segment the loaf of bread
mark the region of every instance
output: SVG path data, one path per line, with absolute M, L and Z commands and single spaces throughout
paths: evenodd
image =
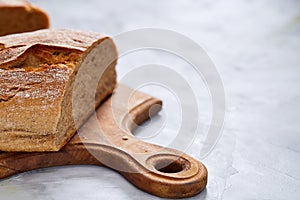
M 33 31 L 41 29 L 45 29 L 49 27 L 49 19 L 46 13 L 42 10 L 32 5 L 25 0 L 0 0 L 0 36 L 9 34 L 26 32 Z
M 116 84 L 116 74 L 115 67 L 117 60 L 117 52 L 113 40 L 107 36 L 103 36 L 96 33 L 67 30 L 40 30 L 33 32 L 9 35 L 0 37 L 0 151 L 57 151 L 64 146 L 76 131 L 76 127 L 84 122 L 95 108 L 103 100 L 111 94 Z M 75 117 L 72 106 L 75 98 L 76 104 L 83 107 L 77 107 L 76 115 Z M 80 96 L 74 98 L 73 91 L 76 89 Z M 75 79 L 79 83 L 76 88 L 74 86 Z M 85 99 L 92 94 L 94 98 L 90 99 Z M 76 125 L 75 127 L 74 118 L 76 119 Z M 79 79 L 78 71 L 81 75 Z M 96 86 L 91 86 L 96 82 Z

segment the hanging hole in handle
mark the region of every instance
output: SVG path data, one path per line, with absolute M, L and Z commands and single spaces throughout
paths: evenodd
M 186 170 L 190 168 L 190 164 L 191 165 L 189 161 L 179 156 L 173 155 L 169 155 L 164 154 L 160 155 L 156 155 L 151 157 L 147 160 L 148 165 L 152 165 L 155 169 L 156 170 L 163 173 L 179 173 Z
M 155 169 L 161 172 L 166 173 L 176 173 L 180 172 L 184 169 L 184 165 L 181 164 L 183 163 L 176 161 L 175 161 L 171 163 L 169 162 L 171 161 L 166 161 L 164 160 L 160 162 L 155 165 Z

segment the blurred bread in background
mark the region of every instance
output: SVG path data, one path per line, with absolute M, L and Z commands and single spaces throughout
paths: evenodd
M 49 20 L 48 16 L 44 11 L 39 8 L 32 5 L 26 0 L 0 0 L 0 36 L 16 33 L 28 32 L 37 30 L 41 29 L 45 29 L 49 28 Z

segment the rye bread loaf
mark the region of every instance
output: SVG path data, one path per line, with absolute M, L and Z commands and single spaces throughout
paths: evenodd
M 115 67 L 117 59 L 117 55 L 116 48 L 111 38 L 94 33 L 69 30 L 41 30 L 33 32 L 17 34 L 0 37 L 0 151 L 57 151 L 66 144 L 76 131 L 76 126 L 81 125 L 89 116 L 96 106 L 109 95 L 112 93 L 116 83 L 116 74 Z M 77 105 L 83 105 L 76 110 L 77 116 L 73 116 L 72 105 L 75 78 L 79 79 L 77 73 L 82 68 L 79 82 L 80 83 L 76 90 L 80 92 L 80 96 L 75 98 Z M 93 92 L 89 85 L 96 82 L 96 86 Z M 92 94 L 95 99 L 85 99 Z M 74 118 L 76 119 L 76 125 L 75 127 Z
M 9 34 L 26 32 L 49 28 L 49 20 L 48 16 L 44 11 L 39 8 L 32 5 L 25 0 L 0 0 L 0 36 Z

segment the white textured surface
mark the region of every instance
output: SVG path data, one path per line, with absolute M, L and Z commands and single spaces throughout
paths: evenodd
M 150 27 L 167 28 L 186 35 L 204 47 L 215 62 L 223 80 L 226 94 L 226 119 L 222 136 L 212 153 L 203 160 L 209 171 L 209 181 L 207 189 L 193 199 L 300 199 L 300 193 L 300 75 L 300 2 L 296 0 L 275 0 L 207 1 L 186 0 L 142 1 L 138 0 L 128 1 L 115 0 L 107 1 L 82 1 L 61 0 L 43 1 L 35 0 L 36 4 L 48 11 L 52 19 L 52 27 L 82 29 L 103 32 L 113 35 L 137 28 Z M 0 181 L 0 199 L 119 199 L 157 199 L 155 197 L 138 190 L 117 173 L 101 167 L 80 166 L 43 169 L 20 175 Z M 150 55 L 144 57 L 138 56 L 121 60 L 118 69 L 120 74 L 131 66 L 149 61 L 154 61 L 158 57 Z M 152 94 L 165 99 L 166 105 L 165 111 L 161 115 L 176 116 L 176 110 L 171 113 L 174 100 L 169 95 L 152 89 Z M 201 135 L 187 151 L 196 158 L 199 154 Z M 176 65 L 179 69 L 185 65 L 166 56 L 163 62 Z M 207 109 L 201 119 L 204 128 L 209 124 L 209 110 Z M 165 145 L 169 143 L 165 136 L 157 136 L 162 138 L 152 141 Z M 173 132 L 178 128 L 170 124 L 166 132 Z M 189 72 L 185 71 L 183 76 L 188 76 Z M 204 102 L 200 108 L 206 109 Z

